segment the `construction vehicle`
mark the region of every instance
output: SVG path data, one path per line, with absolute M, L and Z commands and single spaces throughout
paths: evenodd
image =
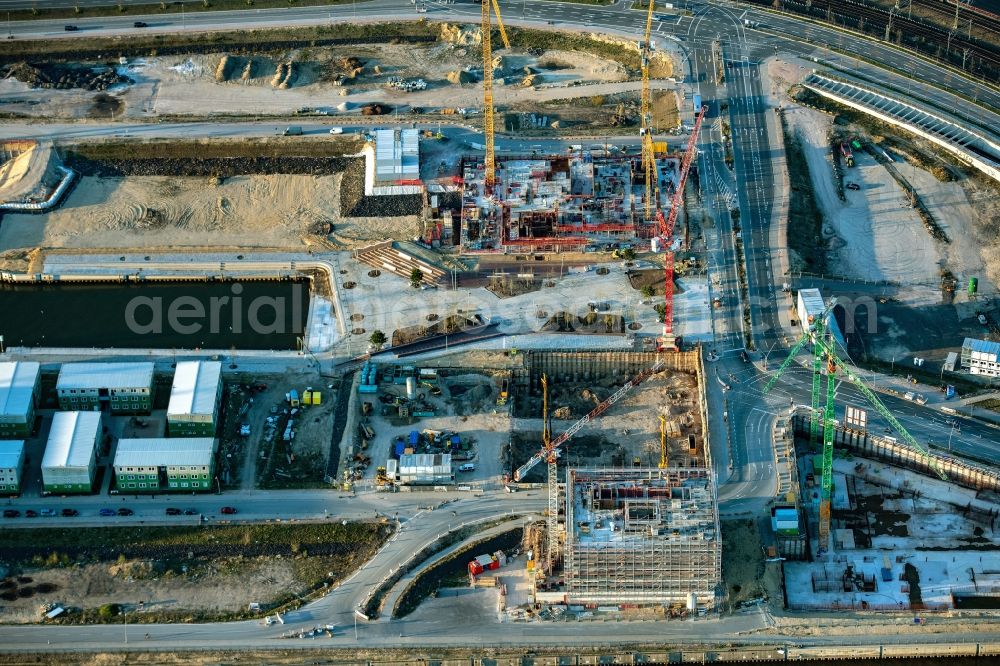
M 500 406 L 506 405 L 509 395 L 509 378 L 503 377 L 501 380 L 500 390 L 496 402 L 497 405 Z
M 819 534 L 819 555 L 825 554 L 828 549 L 831 517 L 833 442 L 836 424 L 834 403 L 838 371 L 859 389 L 868 401 L 913 450 L 923 457 L 941 479 L 946 480 L 946 475 L 925 447 L 918 443 L 860 378 L 839 357 L 825 319 L 837 302 L 833 299 L 819 316 L 809 317 L 808 326 L 776 373 L 764 386 L 764 393 L 768 392 L 807 343 L 813 344 L 813 363 L 812 400 L 810 426 L 810 443 L 822 441 L 822 471 Z M 824 368 L 826 372 L 825 404 L 820 408 L 822 376 Z
M 491 40 L 492 24 L 492 14 L 495 13 L 500 36 L 505 47 L 510 49 L 510 43 L 503 24 L 499 6 L 497 0 L 482 0 L 481 7 L 482 50 L 483 58 L 483 98 L 485 149 L 485 176 L 484 181 L 487 193 L 490 193 L 496 181 L 495 174 L 493 80 L 494 65 Z
M 520 482 L 529 471 L 542 461 L 546 461 L 548 469 L 547 478 L 547 558 L 546 563 L 549 574 L 554 570 L 558 548 L 558 493 L 557 460 L 561 453 L 559 447 L 570 439 L 582 428 L 604 412 L 622 398 L 633 388 L 663 368 L 663 361 L 659 361 L 653 366 L 642 371 L 554 440 L 551 437 L 548 404 L 548 378 L 544 374 L 541 379 L 543 394 L 543 448 L 514 472 L 514 480 Z
M 848 167 L 855 167 L 855 162 L 853 154 L 850 148 L 846 142 L 842 142 L 840 145 L 840 151 L 847 163 Z
M 665 282 L 663 336 L 659 342 L 659 349 L 664 350 L 674 350 L 678 348 L 677 340 L 673 333 L 674 255 L 672 251 L 673 234 L 683 197 L 683 193 L 692 162 L 697 152 L 697 139 L 707 110 L 707 106 L 702 106 L 699 111 L 681 163 L 677 188 L 674 192 L 668 216 L 665 220 L 661 211 L 657 211 L 657 218 L 659 238 L 657 244 L 665 250 L 664 262 Z

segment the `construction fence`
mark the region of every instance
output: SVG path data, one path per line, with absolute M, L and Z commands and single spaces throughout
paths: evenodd
M 874 459 L 931 476 L 937 476 L 937 472 L 932 469 L 928 460 L 923 454 L 907 445 L 896 442 L 862 431 L 848 429 L 843 426 L 837 426 L 834 435 L 834 448 L 846 449 L 860 456 Z M 931 451 L 931 457 L 936 465 L 948 478 L 950 482 L 980 491 L 986 490 L 1000 491 L 1000 471 L 981 466 Z M 797 414 L 792 418 L 796 436 L 809 436 L 809 415 Z

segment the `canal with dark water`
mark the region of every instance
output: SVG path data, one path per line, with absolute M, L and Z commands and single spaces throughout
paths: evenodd
M 305 328 L 309 305 L 309 282 L 249 281 L 245 282 L 192 282 L 125 284 L 68 284 L 22 285 L 0 284 L 0 333 L 6 346 L 104 348 L 287 350 L 297 349 Z

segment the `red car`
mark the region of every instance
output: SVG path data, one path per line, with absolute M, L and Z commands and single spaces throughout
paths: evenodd
M 237 508 L 229 506 L 225 506 L 221 508 L 221 514 L 231 515 L 237 513 Z

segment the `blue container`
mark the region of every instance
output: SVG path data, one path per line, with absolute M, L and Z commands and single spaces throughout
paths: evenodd
M 693 97 L 693 107 L 696 114 L 701 110 L 702 104 L 702 100 L 701 95 L 695 94 Z
M 409 433 L 409 446 L 416 447 L 419 441 L 419 432 L 414 430 Z
M 397 459 L 403 454 L 406 447 L 406 443 L 402 441 L 396 441 L 394 447 L 394 455 Z
M 956 388 L 952 385 L 947 385 L 946 390 L 946 399 L 950 399 L 956 397 Z

